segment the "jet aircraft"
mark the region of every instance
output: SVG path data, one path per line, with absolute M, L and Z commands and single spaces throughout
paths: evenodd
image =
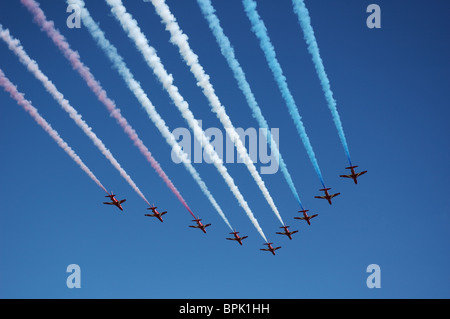
M 143 216 L 151 217 L 155 217 L 162 222 L 163 222 L 162 216 L 168 212 L 166 211 L 159 213 L 156 209 L 158 208 L 154 206 L 152 207 L 147 208 L 147 210 L 151 210 L 152 212 L 152 214 L 146 214 Z
M 268 246 L 268 248 L 262 249 L 259 250 L 266 251 L 270 251 L 275 257 L 275 251 L 281 248 L 281 246 L 279 247 L 275 247 L 277 248 L 272 247 L 272 244 L 274 243 L 269 243 L 271 242 L 263 244 Z
M 310 221 L 313 217 L 314 218 L 318 216 L 318 214 L 316 214 L 309 216 L 306 212 L 310 210 L 301 210 L 298 212 L 303 213 L 303 217 L 294 217 L 294 219 L 304 220 L 309 224 L 307 225 L 311 225 Z
M 357 173 L 354 170 L 354 169 L 359 166 L 349 166 L 351 167 L 346 167 L 346 169 L 350 169 L 351 170 L 351 174 L 347 175 L 340 175 L 340 177 L 347 178 L 352 178 L 355 184 L 359 183 L 357 181 L 357 179 L 358 177 L 368 172 L 367 171 L 367 170 Z
M 205 234 L 206 232 L 205 228 L 211 225 L 212 224 L 208 224 L 204 225 L 201 223 L 201 219 L 199 219 L 198 217 L 195 219 L 191 221 L 194 221 L 198 224 L 194 226 L 190 225 L 189 227 L 193 228 L 197 228 L 201 229 Z
M 243 245 L 242 240 L 246 239 L 247 238 L 249 237 L 247 236 L 240 237 L 238 234 L 239 232 L 234 231 L 234 232 L 229 233 L 234 235 L 234 238 L 225 238 L 228 240 L 233 240 L 237 241 L 240 245 Z
M 104 197 L 108 197 L 113 201 L 111 202 L 104 202 L 103 204 L 111 205 L 115 205 L 117 207 L 122 211 L 123 211 L 121 204 L 127 200 L 125 199 L 119 201 L 114 197 L 117 195 L 111 194 Z
M 323 188 L 325 189 L 320 189 L 320 191 L 324 191 L 325 193 L 325 195 L 323 196 L 315 196 L 315 198 L 324 199 L 326 199 L 330 205 L 332 204 L 331 200 L 332 198 L 337 196 L 341 194 L 339 193 L 331 194 L 331 195 L 327 192 L 332 188 Z
M 291 232 L 287 229 L 291 226 L 286 226 L 286 225 L 281 227 L 279 227 L 284 229 L 284 232 L 276 232 L 276 234 L 286 235 L 291 241 L 292 239 L 291 235 L 296 233 L 299 231 L 297 230 Z

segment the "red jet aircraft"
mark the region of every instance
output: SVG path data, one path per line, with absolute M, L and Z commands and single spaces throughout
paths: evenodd
M 309 224 L 307 225 L 311 225 L 310 220 L 315 217 L 319 215 L 317 214 L 315 214 L 311 216 L 308 216 L 307 211 L 310 211 L 308 210 L 303 210 L 299 211 L 299 212 L 303 213 L 303 217 L 294 217 L 294 219 L 305 220 Z
M 197 219 L 191 220 L 194 221 L 198 224 L 195 226 L 190 225 L 189 227 L 193 228 L 197 228 L 201 229 L 205 234 L 206 232 L 205 228 L 211 225 L 212 224 L 208 224 L 204 225 L 201 223 L 201 218 L 200 220 L 197 216 Z
M 233 240 L 237 241 L 240 245 L 243 245 L 242 240 L 246 239 L 247 238 L 249 237 L 247 236 L 240 237 L 240 236 L 236 234 L 240 233 L 235 231 L 233 232 L 229 233 L 234 235 L 234 238 L 225 238 L 228 240 Z
M 154 217 L 158 218 L 162 223 L 163 221 L 162 216 L 168 212 L 166 211 L 165 211 L 161 213 L 160 214 L 157 210 L 156 211 L 157 207 L 149 207 L 151 208 L 147 208 L 147 210 L 152 210 L 153 213 L 151 214 L 145 214 L 144 216 L 150 217 Z
M 368 172 L 367 171 L 367 170 L 357 173 L 354 170 L 354 169 L 359 166 L 349 166 L 351 167 L 346 167 L 346 169 L 350 169 L 351 170 L 351 174 L 347 175 L 340 175 L 340 177 L 348 178 L 352 178 L 355 184 L 357 184 L 357 178 L 362 175 Z
M 325 195 L 323 196 L 315 196 L 315 198 L 323 199 L 327 199 L 327 200 L 331 206 L 332 202 L 331 201 L 332 198 L 337 196 L 341 194 L 339 193 L 331 194 L 331 195 L 327 192 L 332 188 L 323 188 L 325 189 L 320 189 L 320 191 L 324 191 L 325 193 Z
M 275 247 L 277 248 L 272 247 L 272 245 L 273 243 L 268 242 L 270 243 L 266 243 L 263 245 L 268 245 L 268 248 L 266 249 L 261 249 L 259 250 L 266 251 L 270 251 L 275 257 L 275 251 L 281 248 L 281 246 L 279 247 Z
M 297 230 L 291 232 L 287 229 L 291 226 L 283 226 L 279 228 L 284 228 L 285 231 L 283 232 L 276 232 L 276 234 L 279 234 L 288 236 L 288 237 L 291 241 L 292 239 L 291 235 L 296 233 L 299 231 Z
M 117 195 L 111 194 L 104 197 L 108 197 L 113 201 L 111 202 L 104 202 L 104 204 L 110 205 L 114 205 L 120 209 L 122 212 L 123 210 L 121 204 L 127 200 L 125 199 L 119 201 L 114 197 Z

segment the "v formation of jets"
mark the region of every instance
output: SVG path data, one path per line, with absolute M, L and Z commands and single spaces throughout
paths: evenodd
M 340 175 L 340 177 L 347 178 L 351 178 L 356 185 L 358 182 L 357 178 L 367 172 L 367 170 L 359 172 L 355 172 L 355 170 L 358 166 L 345 167 L 351 170 L 351 174 Z M 162 216 L 168 212 L 166 211 L 159 213 L 156 206 L 152 206 L 146 209 L 151 210 L 152 214 L 146 214 L 143 216 L 152 217 L 156 217 L 161 222 L 163 222 Z M 332 204 L 331 199 L 341 194 L 339 193 L 329 194 L 330 188 L 319 189 L 324 192 L 325 196 L 315 196 L 315 198 L 322 199 L 326 199 L 331 206 Z M 311 220 L 319 215 L 318 214 L 308 215 L 308 210 L 301 210 L 299 211 L 303 216 L 293 218 L 306 221 L 308 225 L 311 225 Z M 123 211 L 121 204 L 126 201 L 126 199 L 118 200 L 115 198 L 116 194 L 111 194 L 104 197 L 109 197 L 113 202 L 104 202 L 104 204 L 113 205 Z M 190 228 L 196 228 L 202 230 L 206 235 L 206 228 L 212 225 L 210 224 L 203 224 L 201 219 L 198 217 L 191 221 L 197 223 L 194 225 L 189 225 Z M 289 226 L 285 225 L 280 227 L 285 231 L 280 232 L 276 232 L 276 234 L 287 236 L 292 241 L 292 235 L 298 232 L 299 230 L 289 231 Z M 239 236 L 236 230 L 230 233 L 235 237 L 231 238 L 225 238 L 228 240 L 235 241 L 242 246 L 244 238 L 245 240 L 249 236 Z M 273 243 L 269 242 L 264 244 L 268 247 L 266 248 L 259 249 L 263 251 L 268 251 L 275 255 L 275 251 L 281 248 L 281 246 L 277 247 L 272 247 Z
M 81 76 L 85 82 L 133 141 L 167 185 L 189 211 L 193 218 L 190 228 L 198 229 L 206 234 L 210 223 L 203 223 L 199 216 L 194 215 L 173 184 L 135 132 L 86 65 L 82 62 L 79 54 L 71 49 L 66 39 L 55 27 L 53 21 L 48 21 L 43 11 L 35 0 L 20 0 L 34 17 L 33 21 L 41 27 Z M 8 29 L 3 29 L 0 23 L 0 38 L 38 80 L 84 132 L 148 205 L 146 217 L 153 217 L 160 222 L 164 222 L 163 217 L 168 211 L 158 212 L 156 205 L 151 205 L 98 137 L 92 132 L 87 124 L 39 68 L 37 63 L 28 55 L 18 39 L 14 39 Z M 167 73 L 155 50 L 148 45 L 146 38 L 131 15 L 127 13 L 121 1 L 105 0 L 111 7 L 115 17 L 135 43 L 138 50 L 145 56 L 145 60 L 189 125 L 197 139 L 204 140 L 204 133 L 198 124 L 176 86 L 172 84 L 172 75 Z M 164 1 L 151 1 L 171 34 L 173 44 L 177 45 L 182 56 L 189 66 L 210 105 L 225 128 L 230 138 L 234 139 L 239 155 L 245 162 L 249 155 L 242 140 L 232 138 L 237 135 L 229 118 L 215 93 L 212 85 L 209 81 L 209 75 L 205 73 L 196 56 L 187 43 L 188 38 L 172 18 L 168 18 L 170 11 Z M 330 193 L 331 188 L 325 186 L 308 140 L 294 101 L 288 98 L 290 94 L 280 66 L 275 56 L 265 28 L 256 11 L 256 3 L 252 0 L 243 0 L 245 10 L 251 22 L 253 31 L 259 40 L 267 61 L 304 145 L 313 164 L 322 183 L 321 195 L 314 198 L 325 199 L 332 206 L 332 199 L 341 193 Z M 85 8 L 83 21 L 99 46 L 107 55 L 124 80 L 168 143 L 173 147 L 175 139 L 126 65 L 114 46 L 108 41 Z M 50 125 L 24 97 L 0 69 L 0 84 L 35 120 L 84 171 L 108 194 L 103 204 L 115 206 L 122 211 L 126 199 L 117 199 L 116 194 L 107 190 L 68 145 Z M 222 52 L 231 52 L 226 58 L 247 100 L 254 98 L 247 83 L 226 36 L 215 29 L 214 33 Z M 309 18 L 305 17 L 306 9 L 302 0 L 293 0 L 294 6 L 300 8 L 301 27 L 308 38 L 307 42 L 315 43 Z M 358 178 L 368 171 L 356 172 L 350 158 L 342 128 L 335 123 L 348 158 L 350 174 L 339 175 L 358 184 Z M 252 163 L 246 165 L 276 215 L 281 219 L 270 195 Z M 283 169 L 284 176 L 301 206 L 300 215 L 293 219 L 304 220 L 309 225 L 318 214 L 309 215 L 301 204 L 287 169 Z M 235 196 L 244 208 L 245 200 L 220 162 L 216 167 L 222 175 Z M 322 88 L 327 96 L 332 95 L 331 89 L 324 84 L 326 77 L 321 59 L 313 58 L 313 62 L 321 80 Z M 261 128 L 266 128 L 267 124 L 256 103 L 248 103 Z M 207 0 L 198 0 L 206 19 L 214 22 L 213 12 L 204 9 L 211 6 Z M 291 240 L 298 230 L 292 230 L 282 221 L 281 231 L 275 234 L 286 236 Z M 236 241 L 240 246 L 248 236 L 242 236 L 234 229 L 225 240 Z M 268 242 L 261 230 L 260 232 L 266 242 L 261 250 L 274 254 L 282 246 L 274 247 L 272 242 Z M 203 183 L 193 167 L 184 164 L 199 185 Z M 317 45 L 310 45 L 309 49 L 313 57 L 320 57 Z M 326 98 L 334 118 L 338 116 L 336 107 Z M 252 222 L 257 223 L 249 209 L 245 209 Z M 68 2 L 82 5 L 84 1 L 68 0 Z M 208 197 L 212 197 L 208 190 L 201 188 Z M 230 229 L 233 229 L 224 216 L 223 217 Z M 219 157 L 214 151 L 212 158 Z M 214 204 L 214 198 L 209 199 Z M 219 214 L 223 215 L 219 208 Z

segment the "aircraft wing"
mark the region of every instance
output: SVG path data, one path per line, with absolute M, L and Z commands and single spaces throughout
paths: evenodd
M 243 236 L 245 237 L 241 237 L 241 240 L 248 238 L 248 236 Z
M 114 203 L 110 202 L 103 202 L 103 204 L 114 205 Z
M 287 235 L 287 233 L 285 232 L 276 232 L 276 234 Z
M 127 200 L 125 199 L 121 200 L 120 199 L 119 204 L 121 204 Z
M 164 213 L 163 211 L 160 215 L 162 216 L 168 212 L 166 210 Z
M 339 193 L 334 193 L 336 194 L 332 194 L 331 197 L 332 198 L 337 196 L 341 194 Z
M 209 226 L 211 226 L 211 224 L 208 224 L 204 225 L 205 228 Z
M 366 171 L 368 170 L 364 171 L 363 171 L 359 173 L 357 173 L 357 177 L 358 177 L 368 172 Z
M 279 247 L 274 248 L 274 250 L 277 250 L 281 248 L 281 246 Z
M 306 218 L 304 217 L 294 217 L 295 219 L 306 220 Z
M 315 198 L 323 199 L 327 199 L 326 198 L 325 196 L 315 196 Z
M 235 238 L 225 238 L 228 240 L 238 240 Z
M 311 219 L 319 215 L 317 214 L 315 214 L 310 217 Z
M 340 177 L 348 178 L 352 178 L 352 176 L 350 175 L 340 175 Z
M 194 228 L 200 228 L 200 226 L 197 226 L 189 225 L 189 227 Z
M 269 249 L 263 249 L 265 248 L 259 250 L 266 251 L 272 251 Z

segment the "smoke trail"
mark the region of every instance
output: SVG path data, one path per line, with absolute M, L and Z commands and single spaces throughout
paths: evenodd
M 149 45 L 147 39 L 140 29 L 135 19 L 128 13 L 120 0 L 105 0 L 112 8 L 112 12 L 128 35 L 134 42 L 136 47 L 143 56 L 148 65 L 153 71 L 174 102 L 177 107 L 188 124 L 193 131 L 196 138 L 204 148 L 205 151 L 212 161 L 221 175 L 255 227 L 263 238 L 267 240 L 262 230 L 244 198 L 235 184 L 233 179 L 229 174 L 221 159 L 216 152 L 190 110 L 188 104 L 180 94 L 177 87 L 173 83 L 173 77 L 168 74 L 156 53 L 155 49 Z
M 179 145 L 167 126 L 164 121 L 157 112 L 138 82 L 135 80 L 133 75 L 126 65 L 122 58 L 118 53 L 116 48 L 106 38 L 104 33 L 93 19 L 85 6 L 84 1 L 80 0 L 68 0 L 68 4 L 77 4 L 81 9 L 81 15 L 82 21 L 98 45 L 108 57 L 124 80 L 128 87 L 134 94 L 169 145 L 171 146 L 174 152 L 182 161 L 188 171 L 197 183 L 202 191 L 222 218 L 231 230 L 233 229 L 225 215 L 206 185 L 198 173 L 188 160 L 188 156 Z M 195 219 L 196 218 L 190 209 L 187 209 Z
M 14 39 L 10 36 L 9 30 L 4 30 L 0 24 L 0 36 L 7 44 L 10 50 L 14 52 L 19 59 L 21 63 L 25 65 L 30 72 L 42 83 L 45 88 L 60 105 L 91 140 L 100 151 L 120 173 L 120 174 L 129 184 L 144 201 L 148 203 L 146 198 L 131 178 L 121 166 L 104 144 L 96 135 L 78 113 L 70 104 L 68 100 L 64 98 L 63 94 L 60 93 L 55 86 L 39 68 L 37 62 L 31 59 L 20 44 L 20 40 Z
M 178 47 L 181 55 L 195 77 L 197 81 L 197 85 L 201 87 L 205 96 L 208 100 L 213 112 L 215 113 L 226 130 L 227 135 L 234 144 L 241 158 L 247 167 L 251 175 L 257 184 L 266 200 L 281 223 L 284 224 L 279 212 L 270 194 L 249 155 L 247 150 L 224 108 L 215 92 L 213 87 L 209 79 L 210 77 L 205 73 L 204 69 L 199 62 L 198 57 L 191 49 L 188 41 L 188 37 L 184 34 L 164 0 L 151 0 L 151 1 L 162 21 L 171 35 L 171 42 Z
M 334 99 L 329 80 L 320 54 L 318 45 L 311 23 L 309 12 L 303 0 L 292 0 L 294 10 L 298 17 L 300 25 L 303 31 L 305 40 L 308 46 L 308 50 L 312 57 L 313 62 L 322 87 L 327 103 L 332 115 L 333 120 L 339 135 L 342 144 L 349 162 L 351 167 L 352 166 L 348 147 L 342 124 L 336 105 L 336 100 Z
M 17 103 L 25 109 L 33 118 L 53 139 L 80 167 L 95 183 L 107 193 L 109 194 L 105 188 L 101 183 L 85 164 L 84 164 L 80 158 L 71 148 L 59 135 L 57 131 L 53 129 L 49 123 L 39 114 L 36 108 L 32 106 L 31 102 L 25 99 L 23 94 L 18 91 L 16 86 L 10 82 L 1 69 L 0 70 L 0 84 L 4 89 Z
M 303 208 L 300 198 L 296 189 L 294 183 L 276 143 L 271 135 L 269 125 L 264 117 L 247 80 L 243 70 L 235 55 L 234 50 L 229 39 L 225 34 L 223 29 L 212 5 L 210 0 L 197 0 L 203 15 L 208 22 L 211 30 L 214 35 L 223 55 L 232 71 L 240 89 L 243 93 L 249 106 L 252 111 L 253 117 L 257 120 L 259 127 L 264 128 L 263 132 L 265 133 L 268 145 L 270 146 L 272 153 L 278 162 L 282 173 L 286 181 L 294 196 L 302 208 Z
M 80 60 L 78 53 L 73 51 L 63 36 L 58 31 L 54 29 L 53 23 L 46 21 L 45 15 L 36 2 L 32 1 L 23 1 L 22 3 L 32 12 L 35 17 L 36 22 L 44 29 L 55 44 L 62 52 L 66 58 L 70 60 L 73 68 L 77 71 L 97 97 L 106 107 L 111 115 L 117 122 L 139 150 L 155 170 L 165 183 L 191 215 L 195 217 L 192 211 L 186 202 L 172 182 L 163 170 L 139 137 L 135 131 L 123 116 L 112 100 L 108 98 L 107 94 L 86 66 Z
M 252 30 L 260 41 L 260 45 L 265 55 L 266 59 L 288 108 L 290 114 L 295 124 L 297 131 L 301 138 L 311 162 L 324 188 L 325 188 L 325 184 L 314 152 L 297 107 L 293 97 L 288 87 L 287 82 L 282 70 L 281 66 L 277 60 L 275 50 L 267 33 L 267 30 L 256 9 L 256 2 L 252 0 L 242 0 L 245 11 L 252 25 Z

